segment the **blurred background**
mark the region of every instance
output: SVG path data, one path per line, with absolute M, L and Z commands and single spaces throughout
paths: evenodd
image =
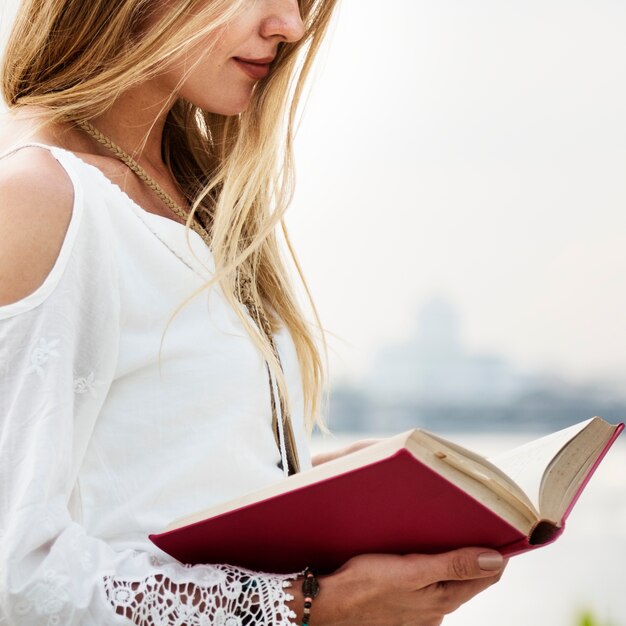
M 611 1 L 394 0 L 383 7 L 372 0 L 342 0 L 338 20 L 303 117 L 298 145 L 298 186 L 287 220 L 326 328 L 333 333 L 330 360 L 337 395 L 330 425 L 395 430 L 414 420 L 416 408 L 423 420 L 455 428 L 471 419 L 474 428 L 534 428 L 536 420 L 550 429 L 590 413 L 623 414 L 626 406 L 626 335 L 624 331 L 626 247 L 626 3 Z
M 425 427 L 484 454 L 499 452 L 598 414 L 615 423 L 626 418 L 626 279 L 626 3 L 611 0 L 393 0 L 344 0 L 310 94 L 297 142 L 298 180 L 295 199 L 286 220 L 329 337 L 332 388 L 327 418 L 334 437 L 315 437 L 314 450 L 331 449 L 357 439 Z M 448 626 L 626 626 L 626 441 L 623 435 L 602 464 L 568 520 L 568 530 L 555 545 L 512 559 L 501 582 L 445 619 Z
M 615 423 L 626 417 L 626 335 L 624 331 L 626 247 L 626 3 L 613 0 L 343 0 L 312 84 L 297 141 L 297 191 L 286 222 L 329 337 L 331 390 L 328 421 L 333 437 L 314 437 L 314 451 L 336 448 L 356 439 L 395 433 L 415 427 L 428 428 L 488 455 L 598 414 Z M 513 558 L 502 581 L 446 619 L 448 626 L 626 626 L 626 441 L 618 441 L 572 513 L 566 533 L 554 546 Z M 2 0 L 2 29 L 5 33 L 17 0 Z

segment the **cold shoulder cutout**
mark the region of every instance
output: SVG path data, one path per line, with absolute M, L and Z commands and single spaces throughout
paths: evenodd
M 114 624 L 207 626 L 214 623 L 292 626 L 294 615 L 286 603 L 291 597 L 287 588 L 297 573 L 282 575 L 250 571 L 224 564 L 184 567 L 150 543 L 147 534 L 163 529 L 173 519 L 282 480 L 281 455 L 274 441 L 266 365 L 217 285 L 198 294 L 171 319 L 180 304 L 205 284 L 213 269 L 211 253 L 193 231 L 187 246 L 185 226 L 147 213 L 132 202 L 97 169 L 62 148 L 46 146 L 66 173 L 74 192 L 72 215 L 56 262 L 42 285 L 30 295 L 0 309 L 0 622 L 18 626 L 78 626 Z M 284 329 L 275 336 L 290 391 L 294 434 L 303 470 L 311 466 L 298 361 L 291 335 Z
M 58 281 L 67 263 L 76 234 L 82 206 L 82 192 L 75 177 L 69 176 L 50 151 L 34 144 L 19 147 L 0 157 L 0 229 L 2 241 L 0 254 L 0 318 L 36 306 L 49 295 Z

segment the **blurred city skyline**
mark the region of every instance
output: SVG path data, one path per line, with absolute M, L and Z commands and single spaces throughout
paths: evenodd
M 573 382 L 555 372 L 517 367 L 503 355 L 496 352 L 477 352 L 468 347 L 464 337 L 462 312 L 441 294 L 426 302 L 416 313 L 412 331 L 400 341 L 379 348 L 363 376 L 338 382 L 332 386 L 328 411 L 328 421 L 331 429 L 341 432 L 397 432 L 416 427 L 438 430 L 469 432 L 555 431 L 598 414 L 612 422 L 623 420 L 626 413 L 626 390 L 605 380 L 581 382 Z
M 316 71 L 296 142 L 297 188 L 287 219 L 293 243 L 330 338 L 331 381 L 361 380 L 383 346 L 401 342 L 410 334 L 415 313 L 433 294 L 444 293 L 462 315 L 468 351 L 503 356 L 516 369 L 549 371 L 575 381 L 607 381 L 617 386 L 626 374 L 626 334 L 623 330 L 626 208 L 626 4 L 609 0 L 528 0 L 519 3 L 496 0 L 396 0 L 384 6 L 373 0 L 340 0 L 338 15 Z M 1 30 L 5 33 L 18 0 L 3 1 Z

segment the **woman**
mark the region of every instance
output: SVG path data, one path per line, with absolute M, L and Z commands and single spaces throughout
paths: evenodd
M 184 567 L 158 551 L 145 537 L 177 517 L 259 488 L 326 459 L 308 457 L 307 437 L 318 418 L 323 369 L 314 336 L 293 294 L 275 232 L 290 198 L 292 125 L 303 83 L 331 17 L 334 0 L 23 0 L 8 46 L 3 69 L 3 95 L 10 109 L 1 139 L 0 208 L 0 551 L 2 621 L 14 625 L 152 624 L 292 624 L 307 621 L 300 584 L 291 582 L 304 574 L 276 575 L 219 564 Z M 497 580 L 505 566 L 499 554 L 478 547 L 437 555 L 359 555 L 330 576 L 319 576 L 321 591 L 307 610 L 316 624 L 430 625 Z

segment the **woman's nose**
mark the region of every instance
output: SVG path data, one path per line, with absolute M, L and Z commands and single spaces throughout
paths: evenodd
M 266 37 L 278 36 L 285 41 L 290 42 L 297 42 L 305 35 L 305 28 L 302 19 L 298 0 L 275 0 L 268 3 L 270 5 L 267 16 L 263 23 L 262 31 L 262 35 Z

